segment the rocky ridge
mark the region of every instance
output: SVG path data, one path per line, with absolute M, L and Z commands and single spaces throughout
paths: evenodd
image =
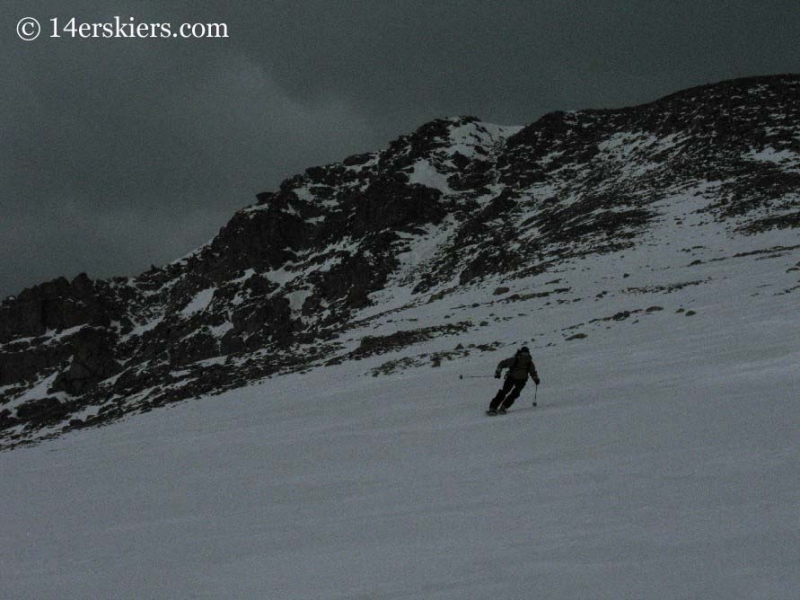
M 244 385 L 260 378 L 374 356 L 490 323 L 456 317 L 453 322 L 408 327 L 383 335 L 363 335 L 374 322 L 387 322 L 410 306 L 437 305 L 469 288 L 486 288 L 486 306 L 499 302 L 538 308 L 567 300 L 569 288 L 551 286 L 521 291 L 495 285 L 558 272 L 567 261 L 623 252 L 653 241 L 648 237 L 667 220 L 701 229 L 713 223 L 735 239 L 797 229 L 800 222 L 800 76 L 788 75 L 729 81 L 684 91 L 640 107 L 549 114 L 527 127 L 502 127 L 468 117 L 435 120 L 398 139 L 382 151 L 349 157 L 340 163 L 312 168 L 283 182 L 277 191 L 258 194 L 257 203 L 238 211 L 211 242 L 182 259 L 132 278 L 93 281 L 86 275 L 43 283 L 0 302 L 0 443 L 11 446 L 68 430 L 111 422 L 125 415 Z M 369 372 L 374 376 L 428 363 L 408 355 Z M 675 197 L 692 198 L 692 208 L 676 214 Z M 452 351 L 457 356 L 470 351 L 494 351 L 498 343 Z M 797 251 L 786 244 L 771 249 L 772 255 Z M 618 322 L 630 318 L 622 311 L 602 318 Z M 641 319 L 661 308 L 642 306 Z M 446 360 L 449 355 L 440 353 L 431 362 Z M 568 332 L 570 341 L 586 334 Z

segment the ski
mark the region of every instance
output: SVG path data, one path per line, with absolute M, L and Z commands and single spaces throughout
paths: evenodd
M 508 414 L 509 411 L 502 412 L 498 410 L 486 410 L 485 413 L 488 416 L 500 416 Z M 516 412 L 524 411 L 529 410 L 538 406 L 539 404 L 533 403 L 530 409 L 523 407 L 516 408 Z

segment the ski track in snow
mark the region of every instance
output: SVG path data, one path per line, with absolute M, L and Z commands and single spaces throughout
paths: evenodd
M 465 319 L 490 321 L 488 326 L 367 359 L 268 380 L 257 385 L 123 420 L 111 426 L 68 434 L 37 446 L 0 453 L 0 499 L 4 520 L 0 541 L 0 597 L 13 600 L 78 598 L 197 599 L 487 599 L 506 598 L 789 599 L 800 591 L 800 487 L 796 296 L 776 297 L 797 281 L 798 252 L 744 255 L 768 247 L 797 245 L 792 230 L 732 240 L 723 232 L 693 226 L 701 219 L 689 194 L 660 205 L 661 222 L 635 250 L 571 261 L 555 271 L 523 280 L 488 280 L 472 291 L 372 318 L 352 339 Z M 507 417 L 488 419 L 482 414 L 497 386 L 495 379 L 458 379 L 459 374 L 486 375 L 521 342 L 531 346 L 543 383 L 533 410 L 531 384 Z M 376 378 L 365 374 L 388 360 L 495 341 L 508 347 Z M 517 303 L 490 295 L 494 284 L 510 286 L 509 294 L 568 288 L 564 294 Z M 595 320 L 656 305 L 663 310 L 637 313 L 622 321 Z M 205 291 L 191 309 L 211 301 Z

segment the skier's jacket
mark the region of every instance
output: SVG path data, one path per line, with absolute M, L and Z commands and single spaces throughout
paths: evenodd
M 532 377 L 535 381 L 539 379 L 534 363 L 530 354 L 526 349 L 521 349 L 512 357 L 501 361 L 498 365 L 496 371 L 498 373 L 507 368 L 509 372 L 506 377 L 519 381 L 523 381 L 527 380 L 528 376 Z

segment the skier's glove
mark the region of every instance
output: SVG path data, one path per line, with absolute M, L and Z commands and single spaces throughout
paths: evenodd
M 500 371 L 496 371 L 494 375 L 495 378 L 500 379 L 501 377 L 501 373 Z
M 540 383 L 540 379 L 538 377 L 534 377 L 534 382 L 537 387 Z

